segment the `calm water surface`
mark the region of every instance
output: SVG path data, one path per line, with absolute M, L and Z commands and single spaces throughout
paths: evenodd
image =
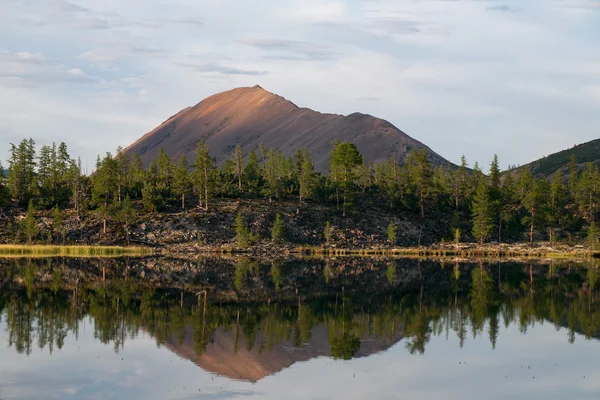
M 75 263 L 58 260 L 0 262 L 0 399 L 413 399 L 597 399 L 600 394 L 600 324 L 596 265 L 488 263 L 442 264 L 409 260 L 348 261 L 344 260 L 265 263 L 248 259 L 227 263 L 205 261 L 194 266 L 191 280 L 184 281 L 186 265 L 160 267 L 128 261 L 115 266 L 88 260 Z M 226 283 L 217 283 L 216 269 Z M 152 272 L 165 279 L 149 279 Z

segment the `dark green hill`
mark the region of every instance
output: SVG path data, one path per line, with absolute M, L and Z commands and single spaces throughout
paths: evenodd
M 517 168 L 519 170 L 529 167 L 534 175 L 547 177 L 553 175 L 557 170 L 562 169 L 566 172 L 568 168 L 571 157 L 575 155 L 578 165 L 581 165 L 589 162 L 593 162 L 600 165 L 600 138 L 592 141 L 575 146 L 572 148 L 555 153 Z

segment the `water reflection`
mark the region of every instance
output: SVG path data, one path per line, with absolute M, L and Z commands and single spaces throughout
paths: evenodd
M 5 338 L 9 347 L 20 354 L 30 355 L 35 351 L 53 352 L 62 349 L 68 336 L 79 337 L 82 324 L 88 322 L 95 340 L 110 345 L 116 354 L 142 333 L 150 334 L 157 344 L 209 371 L 235 379 L 256 381 L 289 367 L 295 363 L 323 356 L 346 360 L 378 353 L 401 341 L 409 354 L 424 354 L 432 337 L 456 335 L 460 348 L 471 338 L 487 337 L 492 348 L 496 348 L 501 327 L 517 326 L 523 335 L 537 323 L 549 322 L 557 328 L 566 327 L 570 344 L 580 332 L 587 338 L 597 338 L 600 333 L 600 318 L 597 291 L 598 271 L 596 265 L 554 264 L 443 264 L 402 260 L 355 261 L 329 260 L 260 263 L 255 260 L 243 259 L 233 263 L 220 265 L 225 282 L 218 289 L 210 283 L 214 270 L 195 270 L 194 282 L 182 284 L 172 276 L 168 284 L 163 286 L 129 276 L 140 273 L 130 261 L 120 266 L 112 265 L 107 278 L 106 265 L 95 265 L 88 260 L 80 275 L 70 266 L 57 261 L 8 263 L 3 266 L 0 314 L 6 328 Z

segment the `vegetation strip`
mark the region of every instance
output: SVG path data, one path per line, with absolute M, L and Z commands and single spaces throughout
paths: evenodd
M 150 248 L 142 247 L 100 246 L 66 246 L 44 245 L 0 245 L 0 256 L 36 256 L 43 257 L 50 256 L 85 257 L 98 257 L 131 256 L 152 255 L 154 251 Z

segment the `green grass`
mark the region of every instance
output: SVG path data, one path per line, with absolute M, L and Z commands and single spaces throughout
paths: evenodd
M 153 249 L 145 247 L 98 246 L 67 246 L 45 245 L 0 245 L 0 256 L 5 257 L 49 257 L 53 256 L 70 257 L 106 257 L 129 256 L 134 256 L 153 255 Z

